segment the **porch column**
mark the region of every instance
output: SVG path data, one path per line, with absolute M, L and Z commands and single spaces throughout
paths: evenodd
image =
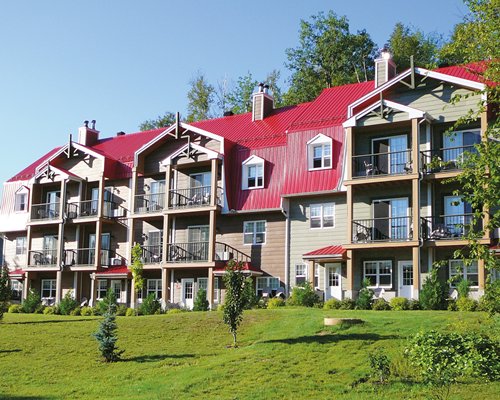
M 483 294 L 484 292 L 486 278 L 485 267 L 484 259 L 479 259 L 478 262 L 478 286 L 479 290 L 481 293 L 479 294 Z
M 105 179 L 102 174 L 99 181 L 99 187 L 98 210 L 98 221 L 96 222 L 95 251 L 95 256 L 94 265 L 97 269 L 101 264 L 101 254 L 102 242 L 101 238 L 102 232 L 102 219 L 104 215 L 104 197 L 105 183 Z
M 175 279 L 175 269 L 171 269 L 170 278 L 170 284 L 169 282 L 170 290 L 170 302 L 173 303 L 174 303 L 174 297 Z
M 419 298 L 420 280 L 420 247 L 416 246 L 412 248 L 412 254 L 413 276 L 413 298 L 417 299 Z
M 353 226 L 353 188 L 350 184 L 347 187 L 347 194 L 346 198 L 347 208 L 347 243 L 352 243 L 353 239 L 353 234 L 352 230 Z
M 61 223 L 59 223 L 58 228 L 57 255 L 56 253 L 57 266 L 62 269 L 65 263 L 64 256 L 64 231 L 65 225 L 64 220 L 65 220 L 64 216 L 65 212 L 66 196 L 66 181 L 64 178 L 61 182 L 60 209 L 60 213 Z
M 417 174 L 415 178 L 412 179 L 412 214 L 413 220 L 411 224 L 413 233 L 412 240 L 420 240 L 420 194 L 419 165 L 420 144 L 419 137 L 419 128 L 418 119 L 413 118 L 411 121 L 412 126 L 411 130 L 412 138 L 411 145 L 412 169 L 412 173 Z
M 136 296 L 135 283 L 135 279 L 132 278 L 131 281 L 131 285 L 130 304 L 130 308 L 135 309 L 136 307 L 136 300 L 137 302 Z
M 96 302 L 96 294 L 97 296 L 96 287 L 96 279 L 95 274 L 90 274 L 91 283 L 90 294 L 89 306 L 94 306 Z
M 135 213 L 135 204 L 137 188 L 137 167 L 134 166 L 132 169 L 131 188 L 131 195 L 130 208 L 130 212 L 131 214 Z
M 166 267 L 161 269 L 162 289 L 162 297 L 161 302 L 162 300 L 162 305 L 164 308 L 169 301 L 169 271 Z
M 216 242 L 215 244 L 216 236 L 216 213 L 215 209 L 210 211 L 209 232 L 209 241 L 208 256 L 208 260 L 209 262 L 213 262 L 215 258 L 215 248 Z
M 353 140 L 353 129 L 354 128 L 350 127 L 346 129 L 346 160 L 347 164 L 346 166 L 347 176 L 347 180 L 351 180 L 352 178 L 352 169 L 353 161 L 352 157 L 354 153 L 353 150 L 354 145 Z
M 168 246 L 170 239 L 169 233 L 170 221 L 170 216 L 171 215 L 168 214 L 164 215 L 163 224 L 163 232 L 162 253 L 162 260 L 161 260 L 163 264 L 167 263 L 169 258 L 168 256 L 168 252 L 169 248 Z
M 217 203 L 217 183 L 218 159 L 212 159 L 211 162 L 211 188 L 210 205 L 214 207 Z
M 353 250 L 347 250 L 346 253 L 347 260 L 346 265 L 347 274 L 346 279 L 346 297 L 351 298 L 353 298 L 354 276 L 353 272 L 354 268 Z
M 170 192 L 172 188 L 171 187 L 171 169 L 172 169 L 170 164 L 169 163 L 166 167 L 165 180 L 165 193 L 164 210 L 168 210 L 170 207 L 171 199 Z
M 25 275 L 23 285 L 22 299 L 26 301 L 27 297 L 30 287 L 30 274 L 29 272 L 25 272 Z
M 212 310 L 213 308 L 213 302 L 214 280 L 213 269 L 211 266 L 208 270 L 208 274 L 207 293 L 207 297 L 209 304 L 209 309 Z
M 32 232 L 31 225 L 28 225 L 27 228 L 27 239 L 26 237 L 27 246 L 26 257 L 27 257 L 26 261 L 26 265 L 29 265 L 30 259 L 29 261 L 31 248 L 32 242 L 31 244 Z
M 78 271 L 74 271 L 73 276 L 73 295 L 74 299 L 78 301 L 80 296 L 79 285 L 79 273 Z
M 311 283 L 314 288 L 314 270 L 315 262 L 314 260 L 310 260 L 308 264 L 307 273 L 307 281 Z
M 59 269 L 56 273 L 56 292 L 55 303 L 58 304 L 59 304 L 61 300 L 62 290 L 62 271 L 60 270 Z

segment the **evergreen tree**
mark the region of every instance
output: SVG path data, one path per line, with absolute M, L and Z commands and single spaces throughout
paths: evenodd
M 108 289 L 106 297 L 103 301 L 106 306 L 106 310 L 103 321 L 100 324 L 98 331 L 93 334 L 99 345 L 99 349 L 105 362 L 115 362 L 120 360 L 121 354 L 123 354 L 124 350 L 118 350 L 116 343 L 118 338 L 116 333 L 117 329 L 116 318 L 116 312 L 117 308 L 116 299 L 113 289 Z
M 209 309 L 209 302 L 206 297 L 207 297 L 207 293 L 206 290 L 202 288 L 198 290 L 194 303 L 193 307 L 193 311 L 208 311 Z

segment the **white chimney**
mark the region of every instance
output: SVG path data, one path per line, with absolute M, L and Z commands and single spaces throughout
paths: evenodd
M 269 115 L 274 108 L 274 100 L 269 91 L 269 86 L 259 82 L 258 88 L 259 86 L 258 92 L 252 95 L 252 121 L 262 120 Z
M 385 48 L 381 50 L 381 54 L 379 58 L 375 60 L 375 86 L 376 88 L 382 85 L 391 79 L 396 75 L 396 66 L 388 49 Z
M 78 143 L 87 146 L 92 146 L 98 141 L 99 137 L 99 131 L 95 130 L 95 125 L 96 121 L 92 119 L 91 123 L 91 127 L 89 127 L 89 121 L 84 121 L 84 125 L 78 129 Z

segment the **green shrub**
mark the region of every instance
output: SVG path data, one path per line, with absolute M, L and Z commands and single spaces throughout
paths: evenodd
M 80 316 L 81 314 L 81 308 L 79 307 L 77 307 L 73 309 L 70 313 L 71 316 Z
M 324 304 L 323 308 L 328 310 L 332 310 L 340 309 L 341 305 L 341 301 L 340 301 L 335 298 L 329 298 Z
M 410 309 L 410 303 L 408 299 L 404 297 L 395 297 L 391 299 L 390 300 L 390 308 L 395 311 L 399 311 L 408 310 Z
M 462 279 L 457 283 L 456 288 L 458 293 L 458 297 L 460 298 L 463 297 L 465 298 L 469 296 L 470 290 L 470 286 L 471 286 L 470 282 L 466 279 Z
M 457 302 L 457 300 L 453 299 L 449 299 L 447 305 L 447 310 L 450 311 L 458 311 Z
M 39 294 L 35 291 L 31 289 L 30 289 L 28 293 L 27 298 L 23 301 L 22 306 L 22 312 L 27 313 L 34 313 L 37 308 L 41 303 L 41 299 Z
M 106 297 L 103 302 L 107 305 L 107 309 L 105 311 L 103 320 L 100 322 L 99 329 L 92 335 L 97 340 L 102 357 L 105 362 L 115 362 L 120 360 L 121 355 L 125 350 L 119 350 L 116 345 L 117 340 L 116 307 L 116 298 L 114 292 L 108 289 Z
M 8 309 L 8 313 L 18 313 L 22 312 L 22 308 L 21 304 L 11 304 Z
M 420 304 L 423 310 L 441 310 L 446 309 L 447 305 L 448 289 L 449 289 L 447 285 L 439 279 L 438 274 L 438 268 L 433 267 L 429 275 L 426 279 L 422 287 L 420 294 Z
M 267 308 L 267 304 L 270 298 L 264 297 L 259 298 L 259 299 L 257 303 L 257 308 L 261 309 L 265 309 Z
M 419 300 L 414 299 L 410 299 L 412 300 L 409 300 L 408 307 L 409 310 L 421 310 L 421 306 Z
M 372 369 L 371 377 L 377 379 L 379 383 L 384 384 L 389 377 L 391 372 L 390 369 L 390 361 L 388 357 L 382 349 L 381 349 L 376 352 L 370 353 L 369 356 L 369 360 L 371 371 Z
M 346 299 L 341 300 L 339 309 L 342 310 L 354 310 L 355 308 L 356 302 L 352 299 L 348 298 L 344 298 Z
M 80 313 L 81 316 L 92 316 L 93 314 L 93 308 L 88 306 L 85 306 L 81 308 Z
M 285 300 L 280 297 L 276 297 L 269 299 L 269 301 L 267 303 L 267 308 L 270 309 L 274 309 L 283 307 L 286 305 Z
M 469 297 L 459 297 L 457 301 L 456 300 L 456 304 L 458 311 L 476 311 L 476 310 L 478 306 L 478 302 L 475 300 Z
M 61 315 L 70 315 L 71 313 L 78 305 L 77 301 L 73 298 L 73 293 L 72 291 L 68 291 L 63 298 L 59 304 L 59 308 Z
M 44 310 L 46 306 L 42 304 L 39 304 L 35 309 L 34 313 L 37 314 L 43 314 Z M 54 313 L 59 314 L 59 308 L 57 306 L 53 306 L 56 312 Z
M 181 309 L 172 309 L 168 311 L 168 314 L 177 314 L 185 312 L 185 310 Z
M 48 306 L 44 308 L 43 313 L 43 314 L 48 315 L 54 315 L 55 313 L 55 307 L 53 306 Z
M 477 377 L 482 379 L 495 380 L 500 379 L 500 343 L 488 337 L 474 332 L 462 333 L 457 332 L 443 333 L 435 331 L 421 332 L 411 339 L 409 346 L 405 349 L 405 353 L 409 358 L 411 364 L 418 369 L 425 382 L 441 386 L 450 384 L 462 377 Z
M 198 290 L 193 306 L 193 311 L 208 311 L 209 309 L 209 302 L 206 297 L 207 297 L 207 295 L 206 290 L 202 288 Z
M 101 311 L 102 307 L 103 309 L 102 302 L 97 302 L 97 304 L 92 307 L 91 306 L 92 316 L 100 316 L 104 314 Z
M 126 305 L 120 304 L 122 305 L 118 305 L 117 308 L 116 315 L 119 316 L 125 316 L 126 314 L 127 309 Z
M 381 298 L 377 299 L 372 303 L 372 309 L 375 310 L 381 311 L 390 310 L 391 308 L 389 304 L 385 299 Z
M 491 282 L 491 276 L 489 276 L 487 282 L 485 286 L 485 290 L 484 294 L 481 298 L 479 304 L 479 308 L 483 311 L 487 312 L 491 315 L 498 314 L 500 313 L 500 279 Z
M 125 316 L 129 317 L 130 316 L 135 316 L 137 315 L 136 310 L 131 308 L 127 308 L 125 314 Z
M 248 276 L 245 280 L 243 294 L 245 306 L 243 307 L 246 309 L 251 309 L 255 307 L 257 305 L 258 301 L 254 287 L 253 278 Z
M 315 292 L 310 282 L 306 282 L 296 286 L 292 289 L 292 293 L 290 297 L 286 303 L 292 306 L 296 306 L 313 307 L 315 304 L 320 302 L 320 298 Z
M 217 307 L 217 311 L 222 312 L 223 312 L 225 307 L 223 303 L 219 304 Z
M 154 315 L 157 311 L 161 309 L 161 306 L 159 301 L 156 297 L 155 293 L 150 293 L 142 302 L 139 308 L 139 310 L 140 314 L 145 315 Z
M 372 308 L 372 307 L 374 292 L 373 290 L 368 288 L 370 282 L 369 280 L 365 278 L 362 283 L 362 287 L 360 291 L 359 292 L 358 297 L 356 301 L 356 307 L 357 309 L 368 310 Z

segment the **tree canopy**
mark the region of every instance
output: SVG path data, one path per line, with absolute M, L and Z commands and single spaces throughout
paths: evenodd
M 139 127 L 140 131 L 143 131 L 167 127 L 171 125 L 176 122 L 176 117 L 175 113 L 167 111 L 164 115 L 161 115 L 154 119 L 147 120 L 140 124 Z
M 211 110 L 214 100 L 214 94 L 215 90 L 213 86 L 208 83 L 204 75 L 199 71 L 196 76 L 190 81 L 190 89 L 187 94 L 188 102 L 187 108 L 188 112 L 186 120 L 189 122 L 193 122 L 208 119 L 212 117 Z

